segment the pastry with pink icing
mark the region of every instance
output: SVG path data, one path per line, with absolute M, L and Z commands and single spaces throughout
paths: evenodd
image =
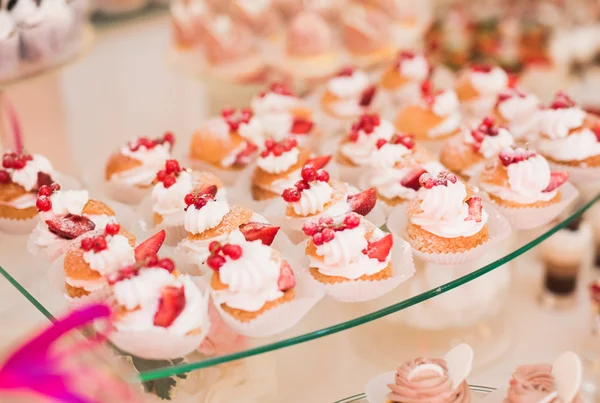
M 346 122 L 357 118 L 361 115 L 368 111 L 372 104 L 376 89 L 365 72 L 348 67 L 338 72 L 335 76 L 329 79 L 326 84 L 320 100 L 320 105 L 322 110 L 325 115 L 337 121 Z
M 600 117 L 586 112 L 564 93 L 558 93 L 550 105 L 538 112 L 537 121 L 538 133 L 536 146 L 539 152 L 552 162 L 570 167 L 587 168 L 600 167 Z
M 391 254 L 394 241 L 392 235 L 382 231 L 355 212 L 334 217 L 322 217 L 317 220 L 312 220 L 303 225 L 303 232 L 308 238 L 305 248 L 305 252 L 309 259 L 309 270 L 314 279 L 325 284 L 332 284 L 353 281 L 366 281 L 371 282 L 389 279 L 393 272 Z
M 512 208 L 535 207 L 539 208 L 546 207 L 561 201 L 561 194 L 560 187 L 568 180 L 568 172 L 552 172 L 545 158 L 534 151 L 519 147 L 510 147 L 503 150 L 485 166 L 480 176 L 480 187 L 489 194 L 490 199 L 500 206 Z
M 430 81 L 424 81 L 421 86 L 421 91 L 420 96 L 404 104 L 397 113 L 395 120 L 396 129 L 401 132 L 413 134 L 418 141 L 425 140 L 441 140 L 452 136 L 459 133 L 462 123 L 462 116 L 458 99 L 455 92 L 451 90 L 435 91 L 432 87 Z
M 23 222 L 36 217 L 38 213 L 36 202 L 38 189 L 44 185 L 50 185 L 57 179 L 56 174 L 50 162 L 43 156 L 36 154 L 7 152 L 3 154 L 2 163 L 2 167 L 0 167 L 0 220 L 17 220 Z
M 341 60 L 336 48 L 332 29 L 321 15 L 313 11 L 303 11 L 294 17 L 287 27 L 285 42 L 285 53 L 281 62 L 280 68 L 295 79 L 319 80 L 329 76 L 339 69 Z
M 117 272 L 109 275 L 108 280 L 113 295 L 112 301 L 114 316 L 111 323 L 114 329 L 109 335 L 109 340 L 120 349 L 136 356 L 148 359 L 168 359 L 182 357 L 197 349 L 202 342 L 209 330 L 208 306 L 209 294 L 200 290 L 194 281 L 190 276 L 179 273 L 171 259 L 157 257 L 155 253 L 131 265 L 122 268 Z
M 464 128 L 461 134 L 447 141 L 442 147 L 440 157 L 440 162 L 450 170 L 460 175 L 466 179 L 475 177 L 483 167 L 486 161 L 497 156 L 502 150 L 512 145 L 514 140 L 511 132 L 504 127 L 499 126 L 494 118 L 490 117 L 485 117 L 478 125 L 470 129 Z
M 123 267 L 134 264 L 136 259 L 134 250 L 135 236 L 122 229 L 119 224 L 109 223 L 100 231 L 93 231 L 88 235 L 81 238 L 80 242 L 73 243 L 64 256 L 63 267 L 65 278 L 65 295 L 71 299 L 80 298 L 101 290 L 107 285 L 108 276 L 119 271 Z
M 397 108 L 408 102 L 412 101 L 420 96 L 421 86 L 424 81 L 428 79 L 431 71 L 431 67 L 424 54 L 410 51 L 402 51 L 398 53 L 395 61 L 382 73 L 379 83 L 379 89 L 382 95 L 387 95 L 388 102 L 392 102 L 393 106 Z
M 221 308 L 222 312 L 240 322 L 251 322 L 266 312 L 293 301 L 296 296 L 295 290 L 296 280 L 291 267 L 279 252 L 257 240 L 248 242 L 240 232 L 234 232 L 225 240 L 221 242 L 211 242 L 207 248 L 209 255 L 207 259 L 207 265 L 213 272 L 210 284 L 214 301 Z
M 143 197 L 149 193 L 157 172 L 163 167 L 166 161 L 170 159 L 175 139 L 173 133 L 167 132 L 162 136 L 155 139 L 144 137 L 137 138 L 131 141 L 110 156 L 105 167 L 104 180 L 111 197 L 124 202 L 139 203 Z
M 498 95 L 509 87 L 509 78 L 506 72 L 502 68 L 486 65 L 476 65 L 467 69 L 463 72 L 456 85 L 455 90 L 466 118 L 477 121 L 490 114 L 494 107 Z
M 530 140 L 537 133 L 537 113 L 540 107 L 540 100 L 533 94 L 524 92 L 513 88 L 509 88 L 498 95 L 496 103 L 493 111 L 493 115 L 501 126 L 507 127 L 516 139 Z
M 29 237 L 28 246 L 30 253 L 43 256 L 50 261 L 54 260 L 68 249 L 73 240 L 95 229 L 104 228 L 107 224 L 116 222 L 115 212 L 104 203 L 90 198 L 87 190 L 60 190 L 60 186 L 56 184 L 44 185 L 39 188 L 36 206 L 39 210 L 39 222 Z
M 424 253 L 446 254 L 451 253 L 461 253 L 477 247 L 488 241 L 488 213 L 483 209 L 481 197 L 476 195 L 476 189 L 463 183 L 453 174 L 443 170 L 435 177 L 427 173 L 422 174 L 419 179 L 421 187 L 416 196 L 410 203 L 407 211 L 408 219 L 406 230 L 406 238 L 413 248 Z
M 345 49 L 349 52 L 354 64 L 362 68 L 369 68 L 383 64 L 392 60 L 396 51 L 396 47 L 391 39 L 389 27 L 390 23 L 390 19 L 384 11 L 371 7 L 355 4 L 351 4 L 343 9 L 341 25 L 342 38 Z

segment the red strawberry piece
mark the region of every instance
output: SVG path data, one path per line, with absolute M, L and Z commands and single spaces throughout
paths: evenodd
M 422 175 L 427 172 L 423 167 L 419 167 L 412 170 L 401 179 L 400 183 L 403 187 L 410 188 L 416 191 L 420 189 L 421 185 L 419 180 Z
M 352 76 L 354 73 L 354 68 L 352 67 L 345 67 L 341 69 L 337 74 L 338 77 L 347 76 Z
M 371 86 L 367 88 L 366 88 L 361 95 L 360 102 L 359 100 L 359 105 L 363 107 L 368 107 L 371 103 L 376 93 L 376 88 L 375 86 Z
M 286 261 L 282 261 L 280 269 L 280 275 L 278 279 L 278 287 L 280 291 L 286 291 L 295 287 L 296 283 L 295 277 L 293 272 L 290 266 Z
M 551 175 L 550 181 L 546 189 L 543 190 L 543 192 L 550 192 L 556 189 L 567 181 L 569 175 L 568 172 L 552 172 Z
M 369 242 L 367 248 L 362 251 L 364 255 L 365 254 L 370 258 L 374 258 L 381 262 L 385 261 L 390 252 L 393 245 L 393 236 L 390 234 L 388 234 L 382 238 L 378 240 L 373 242 Z
M 218 191 L 218 187 L 215 185 L 211 185 L 199 191 L 199 194 L 202 195 L 209 195 L 213 197 L 213 198 L 216 197 Z
M 311 159 L 307 161 L 305 165 L 311 164 L 309 165 L 311 165 L 317 170 L 321 169 L 327 165 L 331 159 L 331 155 L 321 155 L 323 156 L 318 156 Z
M 508 74 L 508 87 L 511 88 L 516 88 L 519 78 L 518 75 L 514 74 Z
M 291 133 L 296 134 L 308 134 L 311 130 L 312 129 L 314 124 L 311 120 L 298 117 L 294 119 L 291 129 Z
M 258 147 L 252 143 L 246 143 L 246 146 L 244 150 L 237 154 L 234 164 L 236 166 L 242 166 L 246 165 L 251 161 L 253 154 L 257 151 Z
M 9 173 L 8 172 L 4 170 L 0 170 L 0 183 L 5 184 L 6 184 L 11 182 L 11 178 Z
M 169 327 L 181 313 L 184 310 L 186 302 L 185 296 L 184 287 L 167 286 L 162 289 L 158 308 L 155 314 L 153 322 L 155 326 L 165 327 Z
M 468 216 L 465 221 L 471 220 L 475 220 L 477 222 L 481 221 L 482 206 L 481 197 L 474 196 L 467 200 L 468 210 Z
M 270 224 L 255 222 L 251 222 L 241 225 L 239 228 L 242 233 L 247 241 L 259 240 L 265 245 L 270 246 L 272 243 L 280 228 L 279 226 L 275 226 Z
M 365 216 L 374 208 L 377 200 L 376 189 L 374 188 L 370 188 L 362 192 L 352 195 L 348 196 L 348 202 L 350 205 L 351 211 L 355 212 L 358 214 Z
M 135 255 L 136 261 L 142 261 L 149 257 L 157 254 L 163 243 L 166 237 L 165 229 L 161 231 L 152 236 L 140 244 L 135 248 Z
M 593 129 L 593 133 L 595 134 L 597 141 L 599 141 L 600 143 L 600 122 L 598 122 Z
M 53 183 L 53 180 L 50 175 L 47 174 L 42 172 L 38 172 L 37 179 L 37 187 L 39 188 L 44 185 L 49 186 Z
M 74 239 L 94 229 L 95 225 L 89 218 L 78 215 L 70 215 L 63 217 L 55 217 L 46 221 L 49 231 L 64 239 Z

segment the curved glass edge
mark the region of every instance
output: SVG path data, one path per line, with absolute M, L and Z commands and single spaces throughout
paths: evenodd
M 334 403 L 359 403 L 367 398 L 365 393 L 361 393 L 356 395 L 355 395 L 333 402 Z M 468 385 L 471 391 L 484 394 L 488 394 L 496 390 L 496 388 L 489 387 L 485 386 L 473 385 Z
M 265 353 L 299 344 L 347 330 L 381 318 L 437 296 L 476 279 L 509 262 L 533 248 L 554 234 L 568 225 L 592 206 L 600 199 L 600 193 L 574 212 L 567 218 L 538 237 L 518 249 L 495 261 L 475 271 L 436 288 L 422 293 L 413 297 L 357 318 L 315 331 L 257 347 L 234 353 L 205 359 L 201 361 L 176 365 L 175 366 L 142 372 L 138 376 L 139 381 L 149 381 L 183 373 Z

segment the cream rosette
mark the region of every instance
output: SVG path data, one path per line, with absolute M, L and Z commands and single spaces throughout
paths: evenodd
M 40 219 L 36 216 L 31 218 L 23 220 L 19 219 L 0 218 L 0 232 L 1 232 L 13 235 L 19 235 L 23 236 L 28 235 L 34 230 Z M 76 190 L 81 189 L 81 184 L 74 178 L 68 175 L 56 172 L 53 172 L 52 176 L 56 183 L 60 184 L 62 189 L 69 190 Z M 27 208 L 35 206 L 36 204 L 37 195 L 32 193 L 31 193 L 9 203 L 14 207 L 21 208 Z M 37 182 L 37 171 L 35 175 Z
M 477 71 L 473 69 L 466 73 L 463 79 L 468 80 L 468 85 L 479 94 L 476 98 L 466 101 L 461 101 L 461 108 L 465 117 L 469 120 L 474 122 L 478 122 L 492 111 L 497 99 L 497 95 L 508 87 L 508 76 L 505 71 L 498 67 L 493 67 L 488 71 Z
M 123 351 L 142 358 L 155 360 L 179 358 L 191 353 L 198 348 L 210 329 L 210 322 L 208 316 L 209 293 L 201 291 L 194 278 L 187 275 L 181 275 L 175 276 L 161 268 L 142 268 L 140 273 L 133 277 L 119 281 L 112 286 L 113 292 L 112 303 L 123 307 L 126 311 L 113 320 L 113 331 L 108 334 L 109 340 Z M 172 287 L 183 288 L 185 299 L 185 307 L 168 326 L 155 325 L 155 316 L 160 308 L 159 302 L 162 290 L 166 287 Z
M 381 403 L 410 401 L 416 403 L 471 403 L 471 394 L 466 378 L 471 372 L 474 353 L 469 345 L 463 343 L 455 347 L 447 353 L 443 359 L 435 358 L 418 358 L 407 361 L 394 372 L 386 372 L 372 379 L 366 386 L 365 392 L 369 403 Z

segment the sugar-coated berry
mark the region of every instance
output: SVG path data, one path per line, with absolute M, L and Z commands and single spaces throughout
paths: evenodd
M 308 222 L 310 223 L 306 223 L 303 227 L 303 231 L 306 235 L 311 236 L 315 235 L 319 230 L 318 225 L 314 222 Z
M 224 257 L 219 255 L 212 255 L 210 256 L 209 256 L 206 263 L 212 270 L 217 271 L 226 263 L 226 261 Z
M 170 187 L 176 183 L 176 177 L 173 175 L 168 175 L 164 178 L 163 183 L 163 184 L 165 188 L 169 188 Z
M 203 197 L 201 197 L 194 201 L 194 204 L 195 208 L 199 210 L 200 209 L 207 205 L 207 200 Z
M 99 252 L 104 250 L 107 248 L 107 244 L 106 239 L 104 236 L 101 235 L 94 238 L 93 243 L 93 248 L 95 252 Z
M 165 169 L 167 173 L 177 173 L 181 171 L 181 169 L 178 161 L 173 159 L 171 160 L 167 160 L 165 164 Z
M 37 207 L 39 211 L 46 212 L 50 210 L 51 210 L 52 206 L 51 200 L 47 197 L 45 196 L 41 196 L 43 197 L 38 197 L 36 201 L 36 207 Z
M 175 270 L 175 265 L 172 259 L 168 258 L 163 258 L 158 261 L 157 265 L 162 268 L 166 270 L 171 273 L 172 272 Z
M 333 223 L 333 218 L 331 217 L 322 217 L 318 219 L 318 224 L 323 226 L 332 225 Z
M 360 223 L 360 218 L 358 215 L 352 214 L 347 216 L 344 219 L 344 223 L 347 228 L 350 229 L 356 228 Z
M 167 175 L 167 172 L 165 170 L 161 170 L 157 172 L 156 178 L 159 182 L 163 182 Z
M 42 185 L 38 190 L 38 195 L 41 196 L 51 196 L 53 192 L 52 188 L 50 186 L 46 185 Z
M 325 170 L 320 170 L 319 172 L 318 170 L 317 180 L 321 182 L 329 182 L 330 178 L 330 177 L 329 173 Z
M 301 192 L 302 191 L 308 189 L 310 189 L 310 186 L 307 181 L 301 180 L 297 182 L 294 185 L 297 190 Z
M 5 183 L 10 183 L 11 179 L 11 178 L 8 172 L 4 170 L 0 170 L 0 183 L 7 184 Z
M 302 168 L 301 173 L 301 175 L 303 180 L 309 182 L 316 180 L 317 176 L 317 170 L 311 165 L 306 165 Z
M 92 250 L 94 246 L 94 239 L 92 238 L 84 238 L 81 242 L 81 249 L 82 249 L 87 252 Z
M 242 250 L 241 246 L 237 245 L 229 244 L 227 244 L 222 247 L 223 254 L 227 256 L 233 260 L 235 260 L 239 259 L 242 255 Z
M 120 230 L 120 225 L 117 223 L 109 223 L 108 225 L 107 223 L 105 230 L 106 234 L 111 235 L 113 236 L 118 234 Z
M 323 242 L 329 242 L 334 239 L 335 235 L 335 231 L 331 228 L 326 228 L 321 232 L 323 236 Z
M 301 193 L 295 188 L 289 188 L 284 190 L 282 194 L 282 198 L 288 203 L 292 202 L 296 202 L 300 200 L 301 198 Z
M 320 232 L 313 235 L 313 243 L 317 246 L 319 246 L 323 244 L 324 242 L 324 238 L 322 233 Z
M 221 248 L 221 243 L 217 241 L 212 241 L 209 245 L 209 252 L 212 254 L 217 254 L 220 252 Z

